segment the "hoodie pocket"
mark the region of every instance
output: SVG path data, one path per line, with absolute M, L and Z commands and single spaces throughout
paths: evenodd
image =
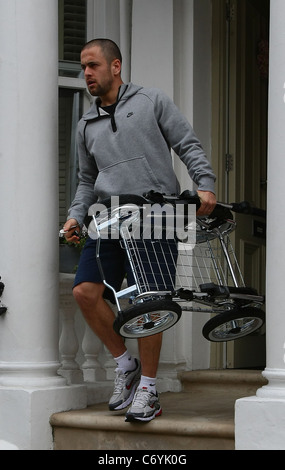
M 136 194 L 140 195 L 152 189 L 159 191 L 161 190 L 161 186 L 155 174 L 152 170 L 145 156 L 142 156 L 118 162 L 105 168 L 100 170 L 95 183 L 95 194 L 101 199 L 114 195 L 125 194 Z

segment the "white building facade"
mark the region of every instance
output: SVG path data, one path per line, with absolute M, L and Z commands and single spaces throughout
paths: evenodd
M 112 382 L 114 364 L 100 343 L 82 323 L 71 295 L 72 276 L 59 274 L 58 251 L 59 197 L 58 140 L 59 136 L 58 103 L 58 87 L 83 90 L 82 79 L 60 75 L 58 58 L 58 0 L 0 0 L 0 169 L 1 219 L 0 244 L 1 248 L 0 275 L 5 285 L 2 300 L 8 311 L 0 317 L 0 448 L 17 448 L 23 450 L 52 450 L 52 432 L 48 419 L 54 412 L 82 408 L 99 401 Z M 211 70 L 213 57 L 212 32 L 211 26 L 215 8 L 224 2 L 213 0 L 87 0 L 87 40 L 97 37 L 109 37 L 120 45 L 123 56 L 123 79 L 147 86 L 161 87 L 176 103 L 192 124 L 211 161 L 212 155 L 212 133 L 211 110 L 213 89 Z M 266 364 L 264 372 L 269 384 L 257 392 L 257 396 L 239 400 L 236 405 L 236 449 L 284 449 L 285 391 L 284 337 L 285 321 L 282 304 L 282 281 L 285 268 L 283 257 L 282 231 L 279 226 L 283 211 L 282 204 L 283 188 L 285 105 L 285 35 L 284 31 L 285 5 L 282 0 L 270 0 L 270 53 L 268 146 L 266 304 Z M 180 385 L 176 375 L 179 370 L 206 369 L 211 366 L 211 345 L 201 336 L 201 328 L 206 318 L 184 315 L 176 327 L 165 332 L 158 380 L 162 391 L 179 391 Z M 175 162 L 182 189 L 189 188 L 191 183 L 182 168 Z

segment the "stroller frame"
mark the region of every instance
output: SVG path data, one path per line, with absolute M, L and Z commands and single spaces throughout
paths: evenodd
M 207 340 L 216 342 L 236 340 L 260 329 L 265 322 L 265 314 L 262 308 L 264 304 L 264 295 L 259 295 L 256 290 L 246 286 L 230 240 L 230 234 L 235 230 L 236 225 L 231 211 L 243 213 L 254 213 L 247 202 L 228 204 L 219 202 L 210 216 L 189 218 L 189 204 L 194 214 L 200 203 L 197 193 L 186 191 L 179 196 L 168 196 L 151 191 L 142 197 L 134 195 L 123 195 L 118 198 L 116 204 L 112 204 L 112 199 L 102 201 L 100 207 L 106 207 L 99 215 L 94 208 L 88 213 L 93 217 L 88 229 L 89 236 L 97 239 L 96 258 L 103 282 L 113 293 L 118 312 L 113 329 L 120 335 L 126 338 L 139 338 L 159 333 L 175 325 L 181 317 L 182 311 L 198 312 L 214 314 L 204 325 L 202 333 Z M 163 241 L 153 234 L 156 222 L 152 212 L 149 218 L 152 229 L 151 244 L 158 269 L 155 273 L 152 266 L 141 261 L 141 256 L 148 257 L 148 251 L 141 228 L 142 220 L 145 224 L 145 206 L 157 204 L 165 209 L 172 208 L 183 220 L 183 224 L 191 234 L 187 240 L 177 240 L 177 258 L 163 252 L 168 245 L 168 238 L 165 234 L 169 229 L 167 225 L 167 212 L 160 231 L 165 235 Z M 106 280 L 100 257 L 100 242 L 105 233 L 118 238 L 128 257 L 135 283 L 117 292 Z M 120 301 L 129 298 L 130 307 L 123 311 Z M 168 274 L 175 269 L 175 277 Z M 152 283 L 148 282 L 151 275 Z M 167 281 L 163 279 L 166 273 Z

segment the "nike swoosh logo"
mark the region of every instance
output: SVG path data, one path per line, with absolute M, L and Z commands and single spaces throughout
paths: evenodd
M 133 380 L 129 383 L 131 384 L 126 385 L 126 389 L 129 390 L 130 390 L 131 387 L 134 381 L 134 379 L 131 379 Z

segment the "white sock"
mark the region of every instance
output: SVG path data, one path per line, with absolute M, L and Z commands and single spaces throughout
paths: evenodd
M 125 372 L 133 371 L 136 367 L 137 364 L 135 360 L 127 350 L 121 356 L 114 358 L 117 364 L 118 368 L 122 370 L 125 374 Z
M 140 381 L 139 388 L 147 388 L 148 391 L 153 393 L 156 394 L 156 378 L 153 378 L 141 375 L 141 379 Z

